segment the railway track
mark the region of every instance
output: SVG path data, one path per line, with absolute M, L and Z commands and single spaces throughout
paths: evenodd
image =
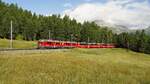
M 35 48 L 31 48 L 29 49 L 0 49 L 0 51 L 11 51 L 24 50 L 39 50 Z
M 0 49 L 0 51 L 25 51 L 28 50 L 26 51 L 33 50 L 55 50 L 53 49 L 42 49 L 34 48 L 30 48 L 28 49 Z
M 52 53 L 56 52 L 54 53 L 59 52 L 66 52 L 69 50 L 67 49 L 39 49 L 34 48 L 30 49 L 0 49 L 0 56 L 4 56 L 2 55 L 9 56 L 15 56 L 16 54 L 20 54 L 18 55 L 23 56 L 27 54 L 43 54 L 48 53 Z

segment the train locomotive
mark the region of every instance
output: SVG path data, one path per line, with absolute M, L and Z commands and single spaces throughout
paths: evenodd
M 97 43 L 93 43 L 79 42 L 64 41 L 52 40 L 39 40 L 38 43 L 38 48 L 42 49 L 41 48 L 45 49 L 49 49 L 64 48 L 115 48 L 115 45 L 113 44 Z

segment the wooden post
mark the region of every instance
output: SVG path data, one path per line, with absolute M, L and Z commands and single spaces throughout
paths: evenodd
M 13 27 L 12 22 L 11 20 L 11 24 L 10 33 L 10 40 L 11 38 L 10 43 L 10 47 L 12 50 L 13 46 Z

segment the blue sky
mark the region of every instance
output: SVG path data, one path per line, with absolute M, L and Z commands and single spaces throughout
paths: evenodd
M 30 11 L 35 12 L 39 14 L 45 14 L 43 15 L 52 14 L 56 14 L 61 13 L 66 9 L 70 7 L 74 7 L 80 4 L 90 2 L 105 2 L 105 0 L 3 0 L 4 2 L 11 3 L 17 3 L 19 6 L 24 8 L 25 9 L 32 10 Z
M 19 6 L 25 9 L 31 10 L 32 12 L 36 12 L 36 13 L 45 15 L 50 14 L 56 14 L 60 13 L 59 14 L 63 12 L 65 10 L 71 8 L 73 8 L 81 4 L 88 3 L 104 3 L 110 0 L 1 0 L 8 3 L 14 3 L 16 4 L 17 2 L 18 6 Z M 144 1 L 142 0 L 135 0 L 138 1 Z M 125 0 L 121 0 L 123 1 Z M 147 0 L 149 1 L 150 1 L 150 0 Z

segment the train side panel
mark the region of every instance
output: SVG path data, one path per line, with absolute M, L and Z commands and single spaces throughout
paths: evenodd
M 48 41 L 41 40 L 43 41 L 39 41 L 38 44 L 38 48 L 115 48 L 115 45 L 113 44 L 99 44 L 101 43 L 95 44 L 97 43 L 93 44 L 89 44 L 76 42 L 60 41 L 56 41 L 50 40 L 51 41 L 47 40 Z

